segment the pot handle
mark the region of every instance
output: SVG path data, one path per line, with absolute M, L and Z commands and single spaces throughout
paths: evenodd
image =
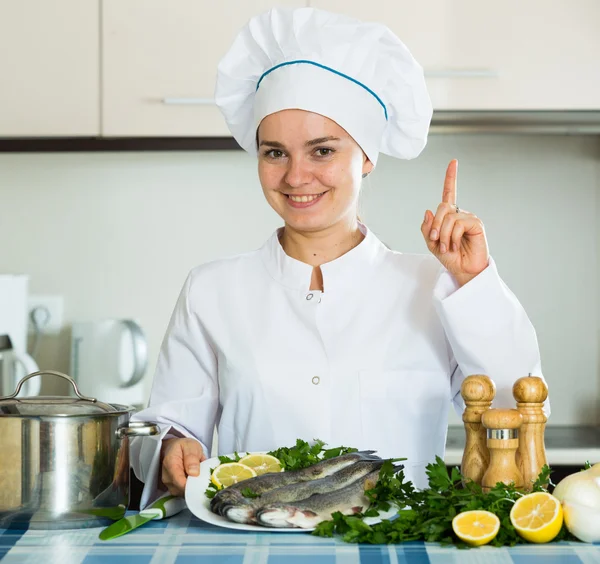
M 31 378 L 45 374 L 49 374 L 58 376 L 70 382 L 73 388 L 75 393 L 79 399 L 91 402 L 96 403 L 97 399 L 84 396 L 80 393 L 76 382 L 69 376 L 57 371 L 44 370 L 32 373 L 31 373 L 20 380 L 14 393 L 10 396 L 0 397 L 0 400 L 15 399 L 20 392 L 23 385 Z
M 39 367 L 31 356 L 24 352 L 14 352 L 14 361 L 23 368 L 23 374 L 27 375 L 39 371 Z M 37 380 L 29 383 L 31 384 L 27 386 L 27 392 L 28 396 L 35 396 L 39 395 L 41 388 L 41 380 Z
M 134 422 L 130 422 L 127 426 L 119 427 L 116 432 L 118 438 L 123 439 L 124 437 L 153 436 L 160 434 L 160 428 L 157 423 L 138 421 Z

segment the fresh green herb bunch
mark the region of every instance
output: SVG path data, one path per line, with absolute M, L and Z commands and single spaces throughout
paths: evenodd
M 395 467 L 394 462 L 405 460 L 404 458 L 399 458 L 385 461 L 381 468 L 378 481 L 374 488 L 365 492 L 366 496 L 370 499 L 371 503 L 368 510 L 363 515 L 366 517 L 377 517 L 380 511 L 387 511 L 393 506 L 400 508 L 405 507 L 406 503 L 406 499 L 410 498 L 415 491 L 411 481 L 405 481 L 404 473 L 401 466 Z
M 327 444 L 321 440 L 315 439 L 313 445 L 298 438 L 294 447 L 283 447 L 267 453 L 279 459 L 284 470 L 299 470 L 314 465 L 322 460 L 331 458 L 356 451 L 359 449 L 341 446 L 336 448 L 326 449 L 323 447 Z
M 452 528 L 452 519 L 459 513 L 470 510 L 486 510 L 498 515 L 501 525 L 498 534 L 490 543 L 494 546 L 510 546 L 527 542 L 518 535 L 510 520 L 510 511 L 515 501 L 525 493 L 512 486 L 499 483 L 486 494 L 478 484 L 471 481 L 463 483 L 463 477 L 457 467 L 453 468 L 449 475 L 444 461 L 436 456 L 436 462 L 428 465 L 426 469 L 429 480 L 429 487 L 421 491 L 414 490 L 411 482 L 405 482 L 403 472 L 395 472 L 391 464 L 382 468 L 377 486 L 366 494 L 375 502 L 367 512 L 352 516 L 345 516 L 338 512 L 332 515 L 333 519 L 320 524 L 312 534 L 329 537 L 339 534 L 344 541 L 377 544 L 399 543 L 409 541 L 438 542 L 442 544 L 453 544 L 461 548 L 469 547 L 455 535 Z M 394 520 L 386 520 L 370 526 L 363 521 L 364 517 L 377 515 L 379 510 L 386 510 L 385 502 L 392 503 L 402 510 Z M 550 483 L 550 469 L 545 465 L 533 486 L 533 491 L 544 491 L 543 486 Z M 555 541 L 574 539 L 564 525 Z

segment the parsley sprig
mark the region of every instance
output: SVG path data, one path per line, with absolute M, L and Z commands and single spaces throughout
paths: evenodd
M 296 444 L 292 447 L 283 447 L 273 451 L 268 452 L 268 454 L 275 457 L 280 460 L 284 470 L 299 470 L 314 465 L 322 460 L 331 458 L 353 452 L 358 452 L 356 448 L 342 446 L 329 449 L 325 449 L 326 442 L 316 439 L 314 440 L 314 444 L 311 445 L 307 442 L 297 438 Z

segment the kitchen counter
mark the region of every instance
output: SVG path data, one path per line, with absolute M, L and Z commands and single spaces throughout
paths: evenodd
M 600 461 L 600 427 L 568 426 L 547 426 L 545 432 L 545 444 L 547 461 L 550 467 L 559 466 L 573 466 L 582 467 L 588 459 L 592 464 Z M 463 426 L 449 426 L 446 444 L 445 462 L 449 465 L 460 465 L 465 445 L 465 431 Z
M 0 530 L 0 558 L 3 564 L 31 563 L 58 564 L 188 564 L 195 562 L 204 562 L 212 564 L 351 564 L 425 564 L 431 562 L 437 564 L 463 562 L 513 563 L 534 562 L 549 564 L 564 562 L 571 564 L 600 562 L 600 546 L 581 543 L 552 543 L 545 545 L 521 545 L 510 548 L 485 547 L 464 551 L 431 543 L 413 542 L 400 545 L 359 545 L 347 544 L 335 539 L 319 538 L 306 533 L 265 533 L 243 532 L 220 528 L 201 522 L 186 510 L 168 520 L 151 522 L 120 538 L 104 542 L 98 539 L 100 528 L 59 531 L 22 531 Z

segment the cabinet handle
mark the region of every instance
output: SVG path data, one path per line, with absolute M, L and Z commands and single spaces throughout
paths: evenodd
M 499 72 L 493 69 L 438 69 L 436 70 L 424 70 L 425 77 L 434 78 L 498 78 Z
M 166 105 L 215 105 L 215 99 L 205 98 L 181 97 L 179 98 L 173 97 L 162 98 L 162 103 Z

